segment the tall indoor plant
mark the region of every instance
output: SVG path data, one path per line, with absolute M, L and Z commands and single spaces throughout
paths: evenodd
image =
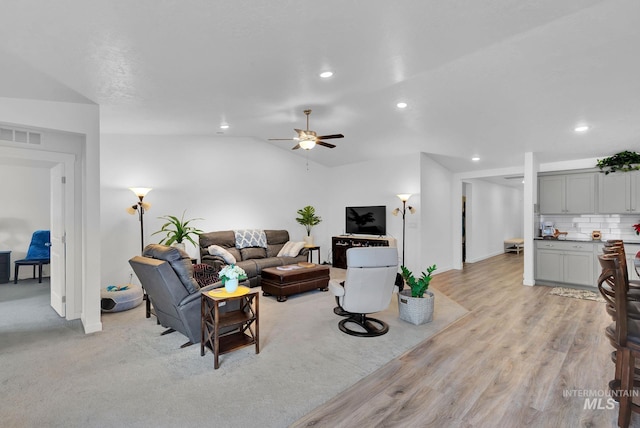
M 317 216 L 315 213 L 315 208 L 309 205 L 297 211 L 298 216 L 295 221 L 304 226 L 307 232 L 307 236 L 305 238 L 305 244 L 309 247 L 314 246 L 313 242 L 313 238 L 310 233 L 312 227 L 318 225 L 322 221 L 321 217 Z
M 406 284 L 410 288 L 402 290 L 398 295 L 399 313 L 401 319 L 416 325 L 423 324 L 432 321 L 433 317 L 434 303 L 434 294 L 428 290 L 429 285 L 432 278 L 431 275 L 436 269 L 436 264 L 428 267 L 426 273 L 422 271 L 422 276 L 416 279 L 411 271 L 408 270 L 405 266 L 401 266 L 402 276 Z
M 193 238 L 193 236 L 197 236 L 204 232 L 190 225 L 191 221 L 202 220 L 204 219 L 198 218 L 184 220 L 186 209 L 180 218 L 170 215 L 161 216 L 160 218 L 168 221 L 160 227 L 162 228 L 152 235 L 163 233 L 167 235 L 158 243 L 166 245 L 173 245 L 183 250 L 185 249 L 184 242 L 185 240 L 190 242 L 197 247 L 198 245 Z

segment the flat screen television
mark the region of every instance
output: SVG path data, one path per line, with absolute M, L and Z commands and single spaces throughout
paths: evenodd
M 346 207 L 346 223 L 345 232 L 348 234 L 386 235 L 386 206 L 361 206 L 359 207 Z

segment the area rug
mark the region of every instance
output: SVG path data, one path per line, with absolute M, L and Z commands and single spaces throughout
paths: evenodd
M 213 369 L 213 355 L 208 351 L 201 357 L 199 345 L 180 349 L 186 338 L 178 333 L 161 336 L 163 329 L 153 319 L 144 319 L 144 305 L 127 311 L 102 315 L 103 332 L 84 335 L 80 323 L 57 320 L 48 304 L 49 293 L 29 297 L 29 304 L 22 305 L 17 301 L 0 301 L 0 353 L 3 359 L 0 374 L 3 396 L 0 406 L 4 426 L 34 426 L 167 427 L 183 426 L 266 427 L 285 427 L 416 345 L 440 332 L 467 313 L 464 308 L 436 291 L 434 321 L 422 326 L 415 326 L 400 320 L 395 297 L 387 310 L 375 315 L 391 326 L 386 336 L 363 338 L 346 335 L 337 328 L 341 318 L 332 313 L 336 302 L 330 292 L 314 291 L 289 297 L 286 302 L 277 302 L 275 298 L 260 296 L 260 354 L 255 354 L 255 347 L 248 347 L 220 356 L 220 369 Z
M 549 294 L 565 297 L 567 297 L 585 300 L 589 300 L 601 302 L 606 302 L 599 293 L 587 290 L 567 288 L 563 287 L 555 287 Z

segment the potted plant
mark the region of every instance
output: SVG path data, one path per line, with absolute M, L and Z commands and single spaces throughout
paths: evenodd
M 640 170 L 640 153 L 628 151 L 624 151 L 606 158 L 597 160 L 597 166 L 605 175 L 616 171 L 627 172 L 635 170 Z
M 218 275 L 227 292 L 231 293 L 235 292 L 238 286 L 239 281 L 246 280 L 247 276 L 246 272 L 241 268 L 234 264 L 224 266 L 218 273 Z
M 167 235 L 158 243 L 170 246 L 172 245 L 182 249 L 184 252 L 185 248 L 184 241 L 187 240 L 197 247 L 198 245 L 194 240 L 192 236 L 197 236 L 204 232 L 190 225 L 191 222 L 197 220 L 202 220 L 201 218 L 197 218 L 186 220 L 184 220 L 185 211 L 180 219 L 175 216 L 168 215 L 157 217 L 160 219 L 167 220 L 167 222 L 161 226 L 160 230 L 151 234 L 153 235 L 163 233 Z
M 412 273 L 405 266 L 401 266 L 402 276 L 406 284 L 409 288 L 401 291 L 398 295 L 398 302 L 400 319 L 418 325 L 431 322 L 433 318 L 434 300 L 434 294 L 428 290 L 429 284 L 431 280 L 431 274 L 437 269 L 435 264 L 427 268 L 427 272 L 422 272 L 422 276 L 417 281 Z
M 307 232 L 307 235 L 304 240 L 305 242 L 305 246 L 310 247 L 314 246 L 313 242 L 313 238 L 310 233 L 312 227 L 318 225 L 322 221 L 321 217 L 317 216 L 315 213 L 315 208 L 309 205 L 297 211 L 298 217 L 296 219 L 297 222 L 305 227 Z

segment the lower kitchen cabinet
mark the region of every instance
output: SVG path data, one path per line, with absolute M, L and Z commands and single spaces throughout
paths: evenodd
M 595 287 L 594 266 L 594 245 L 590 242 L 584 242 L 536 241 L 536 282 L 544 283 L 546 281 L 553 283 L 562 283 Z

